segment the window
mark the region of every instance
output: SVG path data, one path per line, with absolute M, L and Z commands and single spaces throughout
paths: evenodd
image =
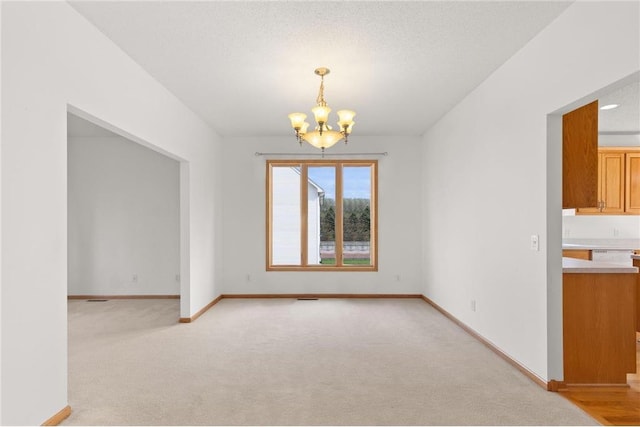
M 267 164 L 267 270 L 292 271 L 377 271 L 377 161 L 365 160 L 334 161 L 330 160 L 279 161 L 269 160 Z

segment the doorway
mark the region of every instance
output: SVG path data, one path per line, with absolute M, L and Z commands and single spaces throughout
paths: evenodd
M 547 115 L 547 284 L 547 297 L 548 379 L 564 379 L 563 364 L 562 303 L 562 251 L 563 229 L 562 194 L 562 115 L 597 99 L 606 99 L 608 95 L 635 82 L 640 82 L 640 71 L 624 78 L 579 99 Z M 571 237 L 576 237 L 575 231 L 572 227 Z M 634 120 L 639 120 L 636 114 Z M 606 139 L 611 140 L 611 134 Z M 608 129 L 609 134 L 613 133 Z
M 68 224 L 68 295 L 72 298 L 136 297 L 177 298 L 181 296 L 181 265 L 184 261 L 181 256 L 181 165 L 179 161 L 157 152 L 70 112 L 67 116 Z
M 108 380 L 110 363 L 105 358 L 105 349 L 124 344 L 112 341 L 116 335 L 138 339 L 157 329 L 178 326 L 182 300 L 189 283 L 181 283 L 181 270 L 189 261 L 181 256 L 184 230 L 188 230 L 188 219 L 180 214 L 186 200 L 181 196 L 185 191 L 184 173 L 189 171 L 186 163 L 151 149 L 72 112 L 67 112 L 67 237 L 68 389 L 69 403 L 73 406 L 80 401 L 99 401 L 103 396 L 84 396 L 85 381 Z

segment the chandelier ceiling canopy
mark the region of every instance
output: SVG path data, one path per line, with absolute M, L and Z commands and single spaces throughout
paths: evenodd
M 307 115 L 303 113 L 292 113 L 288 115 L 296 135 L 297 140 L 301 145 L 303 140 L 315 147 L 321 149 L 324 153 L 324 149 L 333 146 L 342 139 L 347 143 L 349 134 L 351 133 L 354 123 L 353 119 L 356 113 L 351 110 L 341 110 L 337 111 L 338 117 L 338 128 L 341 130 L 334 130 L 328 124 L 329 114 L 332 110 L 327 104 L 324 98 L 324 76 L 331 72 L 328 68 L 322 67 L 315 70 L 315 74 L 320 76 L 321 80 L 318 96 L 316 102 L 316 106 L 311 109 L 314 115 L 316 123 L 314 130 L 308 132 L 309 123 L 305 121 Z

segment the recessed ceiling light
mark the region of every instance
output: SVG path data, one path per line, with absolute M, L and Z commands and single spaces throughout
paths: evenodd
M 616 104 L 607 104 L 609 105 L 605 105 L 601 107 L 600 106 L 600 110 L 608 110 L 617 108 L 620 105 Z

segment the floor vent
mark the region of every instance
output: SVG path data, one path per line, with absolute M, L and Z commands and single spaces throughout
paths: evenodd
M 87 302 L 106 302 L 109 300 L 105 299 L 91 299 L 87 300 Z
M 298 301 L 314 301 L 318 300 L 318 298 L 297 298 Z

